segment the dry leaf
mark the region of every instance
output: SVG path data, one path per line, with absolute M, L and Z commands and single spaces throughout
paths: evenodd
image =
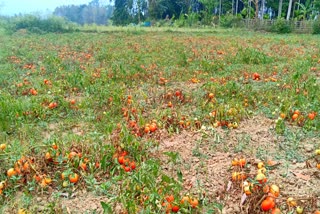
M 233 182 L 229 181 L 227 187 L 226 191 L 229 191 L 231 189 L 232 183 Z
M 306 168 L 308 169 L 309 168 L 313 168 L 311 163 L 309 163 L 311 162 L 307 160 L 305 163 L 306 163 Z
M 296 177 L 302 179 L 306 181 L 309 181 L 311 177 L 309 176 L 311 175 L 305 175 L 298 172 L 295 172 L 291 171 Z
M 244 193 L 241 198 L 241 204 L 242 206 L 247 198 L 247 195 Z

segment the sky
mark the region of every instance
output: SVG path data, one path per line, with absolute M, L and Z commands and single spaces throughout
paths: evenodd
M 54 10 L 57 6 L 66 5 L 72 5 L 70 4 L 78 5 L 83 4 L 87 4 L 92 1 L 90 0 L 0 0 L 0 15 L 8 15 L 10 16 L 21 13 L 23 14 L 28 13 L 33 13 L 35 12 L 46 13 L 48 9 L 51 12 L 55 11 Z

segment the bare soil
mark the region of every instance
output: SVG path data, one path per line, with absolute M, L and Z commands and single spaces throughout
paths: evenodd
M 152 155 L 159 158 L 162 162 L 164 172 L 170 176 L 177 177 L 177 170 L 181 170 L 183 177 L 183 185 L 185 190 L 182 194 L 187 194 L 199 196 L 209 202 L 215 202 L 223 205 L 222 213 L 230 214 L 235 213 L 258 213 L 259 198 L 249 197 L 243 202 L 241 201 L 243 194 L 240 187 L 240 182 L 231 182 L 231 176 L 232 172 L 231 161 L 235 157 L 239 158 L 243 157 L 247 159 L 247 166 L 246 170 L 253 179 L 256 172 L 256 164 L 261 161 L 271 160 L 275 161 L 276 165 L 268 171 L 268 179 L 271 184 L 277 184 L 281 191 L 280 196 L 277 200 L 277 204 L 281 207 L 286 208 L 285 202 L 288 197 L 292 197 L 298 199 L 305 199 L 300 202 L 304 206 L 309 206 L 313 207 L 320 206 L 320 191 L 319 187 L 320 183 L 320 172 L 314 166 L 314 162 L 306 160 L 302 162 L 294 158 L 282 158 L 287 151 L 282 147 L 288 143 L 284 137 L 277 137 L 274 131 L 274 121 L 263 116 L 255 116 L 242 122 L 238 129 L 228 130 L 229 129 L 203 127 L 197 131 L 190 131 L 184 130 L 177 134 L 170 134 L 160 129 L 160 143 L 157 149 Z M 80 191 L 72 195 L 63 195 L 54 199 L 51 197 L 39 197 L 35 199 L 38 205 L 38 213 L 46 213 L 48 210 L 48 203 L 55 203 L 54 213 L 102 213 L 101 201 L 108 202 L 107 197 L 97 196 L 85 191 Z M 300 144 L 297 149 L 304 157 L 312 157 L 313 152 L 320 142 L 314 138 L 305 138 Z M 173 163 L 165 152 L 175 152 L 179 153 L 179 158 L 176 163 Z M 123 213 L 121 206 L 117 206 L 116 213 Z M 77 127 L 73 131 L 76 133 L 80 133 Z M 55 128 L 55 124 L 50 128 Z M 256 210 L 251 209 L 256 206 Z

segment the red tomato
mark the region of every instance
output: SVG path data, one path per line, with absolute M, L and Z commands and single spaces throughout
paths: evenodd
M 271 197 L 266 199 L 261 203 L 261 209 L 264 211 L 268 211 L 275 207 L 275 203 L 273 199 Z
M 118 156 L 118 161 L 120 164 L 124 164 L 124 156 L 120 156 L 119 158 Z
M 316 116 L 315 113 L 310 113 L 309 112 L 308 117 L 310 120 L 314 120 L 315 116 Z
M 136 167 L 136 165 L 134 161 L 133 160 L 130 164 L 131 169 L 134 170 Z
M 174 201 L 174 196 L 172 195 L 170 195 L 166 197 L 166 200 L 170 203 Z
M 124 166 L 124 170 L 127 172 L 130 172 L 131 170 L 131 168 L 127 166 L 125 168 Z
M 180 207 L 176 205 L 175 204 L 172 208 L 172 212 L 177 213 L 179 211 Z

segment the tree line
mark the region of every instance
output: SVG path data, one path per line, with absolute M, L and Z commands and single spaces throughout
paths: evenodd
M 275 19 L 280 18 L 290 20 L 303 20 L 314 19 L 319 16 L 320 6 L 320 0 L 92 0 L 89 4 L 75 5 L 68 5 L 55 8 L 53 16 L 63 18 L 68 21 L 82 25 L 87 24 L 108 25 L 111 19 L 113 25 L 127 25 L 131 23 L 140 24 L 138 23 L 155 22 L 174 23 L 178 26 L 192 25 L 196 23 L 203 25 L 219 24 L 223 26 L 224 23 L 228 22 L 227 24 L 247 18 L 254 19 Z M 14 28 L 32 26 L 36 23 L 41 30 L 46 29 L 49 22 L 44 21 L 38 17 L 26 16 L 24 19 L 17 15 L 10 25 Z M 51 18 L 49 23 L 53 22 L 56 28 L 59 22 L 61 26 L 66 25 L 61 19 Z
M 181 16 L 188 16 L 191 14 L 196 14 L 198 19 L 206 24 L 206 22 L 211 22 L 212 17 L 216 16 L 231 15 L 239 16 L 243 18 L 257 18 L 255 19 L 277 18 L 282 17 L 288 20 L 293 19 L 302 20 L 315 18 L 319 14 L 320 6 L 320 0 L 115 0 L 114 5 L 115 9 L 112 17 L 114 24 L 127 24 L 131 22 L 138 22 L 146 20 L 156 20 L 168 18 L 177 18 Z

